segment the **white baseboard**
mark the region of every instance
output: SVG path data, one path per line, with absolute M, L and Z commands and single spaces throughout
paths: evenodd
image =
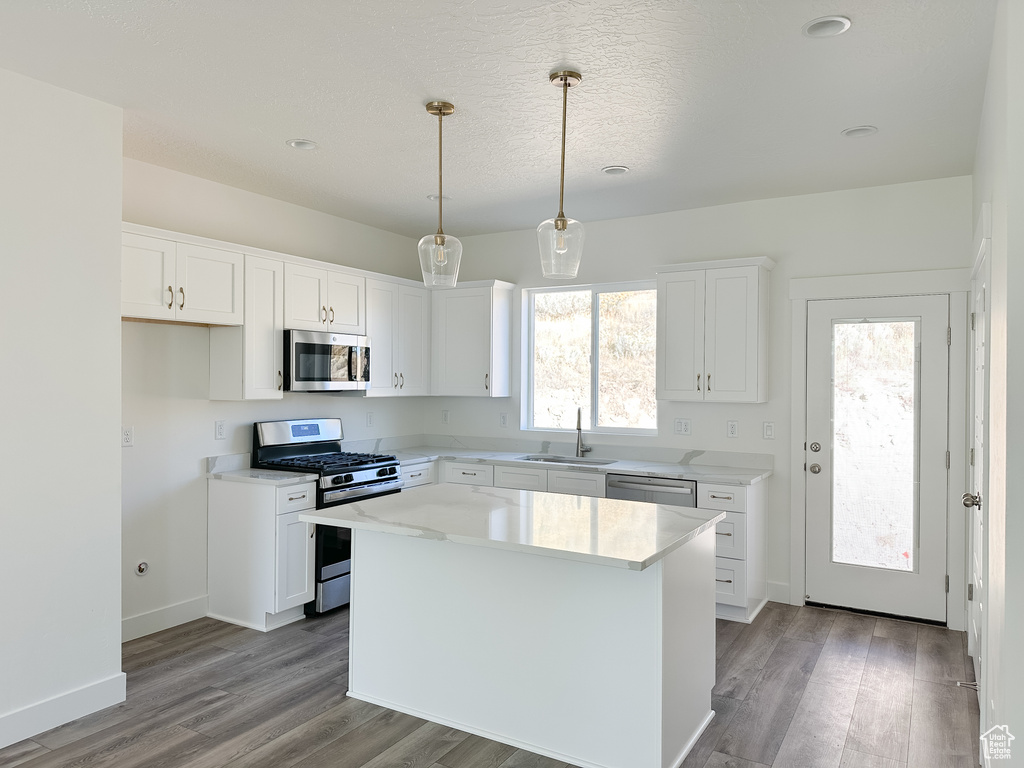
M 767 585 L 767 596 L 769 601 L 787 604 L 791 603 L 790 586 L 788 582 L 779 582 L 769 581 Z M 802 604 L 802 600 L 796 604 Z
M 122 624 L 122 643 L 207 616 L 208 596 L 203 596 L 123 619 Z
M 124 701 L 126 697 L 126 675 L 120 672 L 113 676 L 0 716 L 0 749 L 68 722 Z

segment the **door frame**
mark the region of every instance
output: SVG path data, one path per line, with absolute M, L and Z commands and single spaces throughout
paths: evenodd
M 947 488 L 947 570 L 950 590 L 947 595 L 947 624 L 950 629 L 962 631 L 967 627 L 966 579 L 967 569 L 966 511 L 961 505 L 962 485 L 968 478 L 967 444 L 968 436 L 968 301 L 970 296 L 972 268 L 790 279 L 792 350 L 791 363 L 790 542 L 790 605 L 803 605 L 806 592 L 805 554 L 806 533 L 805 448 L 806 420 L 807 301 L 815 299 L 843 299 L 934 294 L 948 294 L 950 301 L 950 365 L 948 425 L 950 460 Z

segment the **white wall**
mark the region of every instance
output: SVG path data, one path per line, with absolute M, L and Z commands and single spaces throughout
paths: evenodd
M 1018 2 L 999 1 L 975 171 L 974 213 L 987 201 L 992 207 L 991 267 L 989 317 L 990 341 L 988 439 L 987 444 L 989 481 L 986 495 L 988 560 L 984 666 L 988 701 L 982 702 L 988 726 L 1005 725 L 1019 737 L 1024 725 L 1024 692 L 1018 682 L 1024 679 L 1024 662 L 1019 651 L 1024 645 L 1024 560 L 1011 555 L 1024 549 L 1024 521 L 1019 513 L 1024 486 L 1024 422 L 1019 394 L 1024 390 L 1024 308 L 1018 297 L 1024 295 L 1024 53 L 1016 43 L 1024 37 L 1024 10 Z
M 347 441 L 422 433 L 421 398 L 388 401 L 348 395 L 287 394 L 283 400 L 264 402 L 209 401 L 209 330 L 200 326 L 122 322 L 122 423 L 135 427 L 135 447 L 121 450 L 123 477 L 123 546 L 119 561 L 123 588 L 124 637 L 129 639 L 205 615 L 207 588 L 206 563 L 207 508 L 204 457 L 250 451 L 252 421 L 321 416 L 341 416 Z M 192 176 L 127 159 L 124 163 L 124 220 L 401 276 L 420 277 L 414 240 Z M 214 440 L 214 420 L 227 420 L 228 440 Z M 145 576 L 135 575 L 135 565 L 143 560 L 151 566 Z M 366 412 L 374 412 L 373 429 L 366 427 Z
M 119 240 L 121 193 L 121 110 L 0 69 L 0 103 L 4 104 L 0 145 L 0 245 L 4 279 L 0 280 L 0 347 L 3 429 L 0 444 L 0 480 L 5 492 L 0 517 L 0 578 L 3 612 L 0 639 L 0 747 L 124 699 L 125 684 L 120 665 L 120 455 Z
M 767 200 L 642 217 L 586 223 L 586 243 L 578 283 L 652 279 L 659 264 L 765 255 L 778 262 L 771 275 L 768 386 L 769 401 L 761 405 L 659 402 L 659 436 L 655 438 L 588 438 L 588 443 L 620 446 L 612 453 L 629 454 L 622 446 L 656 445 L 681 452 L 696 449 L 772 453 L 776 464 L 769 488 L 769 577 L 772 599 L 787 600 L 789 575 L 790 442 L 804 437 L 790 435 L 790 278 L 968 267 L 971 263 L 971 178 L 958 178 Z M 541 277 L 535 234 L 532 230 L 465 238 L 460 279 L 500 278 L 527 288 L 546 284 Z M 474 434 L 514 438 L 525 436 L 517 429 L 499 427 L 499 412 L 510 411 L 518 425 L 519 361 L 515 360 L 513 398 L 495 401 L 442 399 L 428 400 L 423 430 L 429 433 Z M 674 436 L 671 426 L 677 416 L 692 420 L 691 437 Z M 740 438 L 726 438 L 726 420 L 739 420 Z M 775 440 L 762 439 L 762 423 L 775 422 Z M 440 409 L 450 410 L 450 426 L 440 425 Z M 517 340 L 521 302 L 516 301 L 514 327 Z

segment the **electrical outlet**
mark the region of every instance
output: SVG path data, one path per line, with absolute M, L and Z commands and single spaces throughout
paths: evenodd
M 738 438 L 739 434 L 738 421 L 734 420 L 728 420 L 727 423 L 727 438 Z
M 763 422 L 763 439 L 775 439 L 775 426 L 774 422 Z
M 373 427 L 373 419 L 374 415 L 373 412 L 366 412 L 366 427 Z
M 441 423 L 446 425 L 449 424 L 449 410 L 441 410 Z
M 676 418 L 674 422 L 674 433 L 678 435 L 687 436 L 691 435 L 691 423 L 690 419 L 680 418 Z
M 121 443 L 122 447 L 134 447 L 134 426 L 123 426 L 121 433 Z
M 225 420 L 215 420 L 215 440 L 222 440 L 226 439 L 226 424 Z
M 499 414 L 499 421 L 500 427 L 504 428 L 508 428 L 508 413 L 503 412 Z

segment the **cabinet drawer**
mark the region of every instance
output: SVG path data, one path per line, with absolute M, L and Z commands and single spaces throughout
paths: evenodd
M 494 466 L 494 486 L 504 488 L 539 491 L 546 491 L 548 487 L 548 471 L 544 469 L 525 467 Z
M 716 587 L 716 602 L 745 608 L 747 601 L 746 566 L 745 561 L 726 558 L 716 557 L 715 569 Z
M 548 491 L 558 493 L 589 496 L 602 498 L 606 496 L 605 487 L 605 475 L 601 473 L 575 472 L 570 471 L 548 470 Z
M 314 482 L 310 482 L 297 485 L 283 487 L 278 489 L 278 498 L 277 513 L 282 514 L 295 511 L 314 508 L 316 504 L 316 486 Z
M 436 482 L 436 462 L 430 462 L 426 463 L 416 464 L 402 470 L 403 474 L 403 488 L 410 488 L 428 484 L 432 484 Z
M 716 556 L 744 560 L 746 559 L 746 514 L 741 512 L 726 512 L 726 519 L 716 524 Z
M 727 511 L 744 511 L 746 507 L 746 489 L 741 486 L 718 485 L 702 483 L 697 484 L 697 506 L 701 508 L 715 509 Z
M 445 482 L 485 486 L 493 486 L 493 480 L 494 466 L 472 463 L 446 463 L 445 468 Z

